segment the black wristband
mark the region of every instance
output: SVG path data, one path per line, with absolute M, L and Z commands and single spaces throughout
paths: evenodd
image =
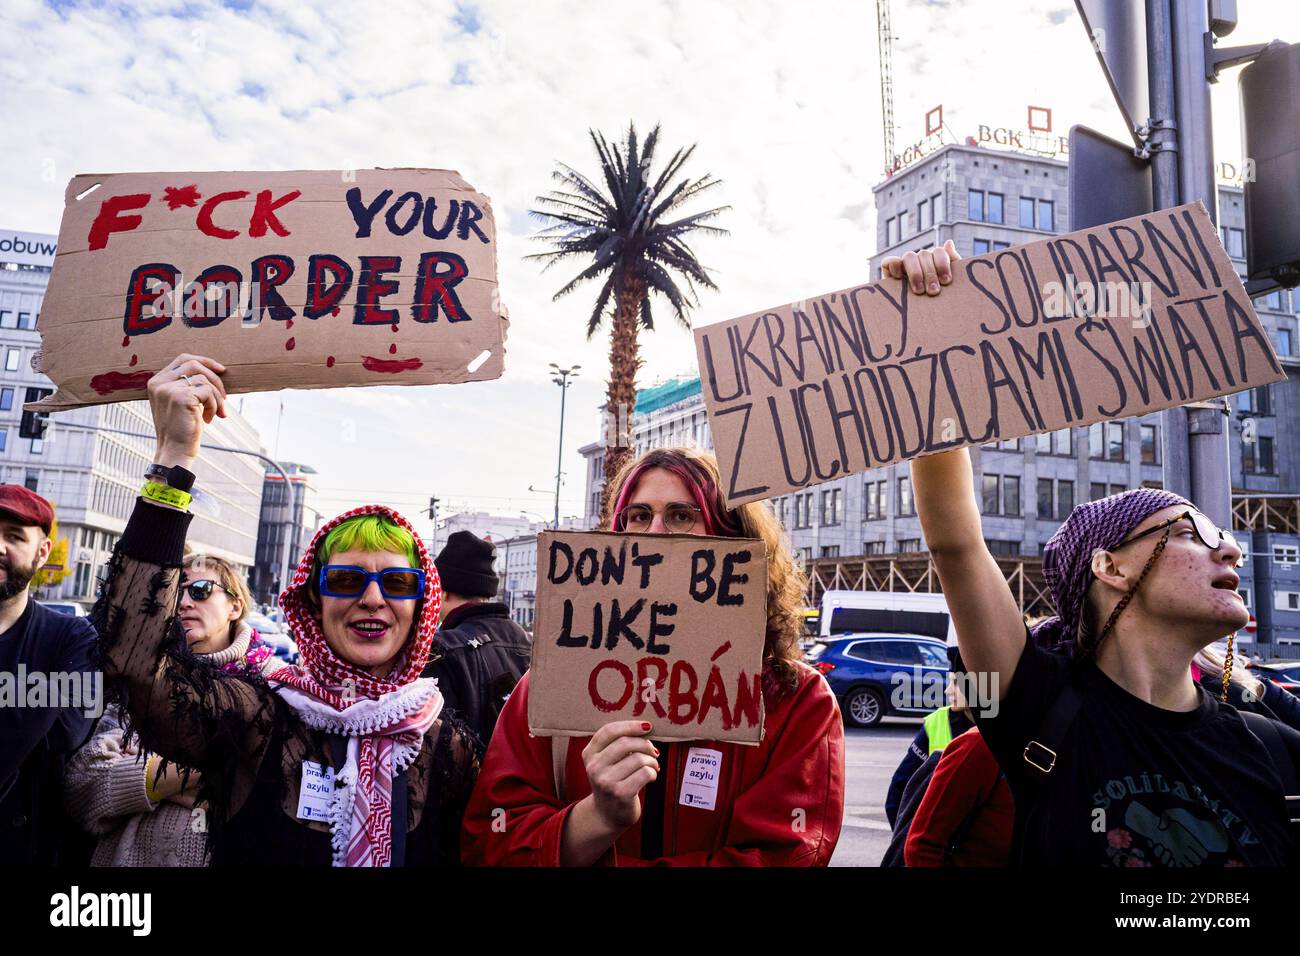
M 150 465 L 145 474 L 146 479 L 155 481 L 165 484 L 174 489 L 184 492 L 190 492 L 195 482 L 196 476 L 188 470 L 180 466 L 165 466 L 155 463 Z

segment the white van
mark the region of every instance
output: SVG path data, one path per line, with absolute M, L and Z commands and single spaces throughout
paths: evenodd
M 824 640 L 850 633 L 874 632 L 897 633 L 928 636 L 956 645 L 957 640 L 944 595 L 936 593 L 831 590 L 825 592 L 822 598 L 820 618 L 820 638 Z

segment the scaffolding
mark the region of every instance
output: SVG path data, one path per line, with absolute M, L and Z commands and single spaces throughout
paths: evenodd
M 883 591 L 921 593 L 942 593 L 938 575 L 928 551 L 919 553 L 810 559 L 805 565 L 808 581 L 805 593 L 806 606 L 819 607 L 823 593 L 830 590 Z M 1042 573 L 1041 556 L 994 556 L 1023 614 L 1030 618 L 1053 614 L 1050 598 Z

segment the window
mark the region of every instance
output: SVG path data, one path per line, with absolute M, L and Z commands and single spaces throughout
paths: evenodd
M 909 538 L 907 539 L 899 539 L 897 543 L 897 551 L 899 554 L 908 553 L 919 553 L 921 550 L 921 538 Z
M 1021 545 L 1019 541 L 1013 541 L 994 539 L 986 539 L 985 543 L 990 553 L 996 556 L 1018 556 L 1021 552 Z
M 1105 483 L 1092 482 L 1090 485 L 1089 501 L 1096 501 L 1107 496 L 1107 487 Z
M 1074 507 L 1074 482 L 1070 480 L 1055 480 L 1041 477 L 1037 483 L 1037 514 L 1039 518 L 1054 518 L 1063 521 Z
M 1270 310 L 1275 311 L 1282 311 L 1283 307 L 1282 294 L 1280 290 L 1276 290 L 1261 298 L 1265 307 Z
M 935 194 L 930 198 L 931 214 L 931 219 L 933 224 L 937 225 L 943 221 L 943 194 Z
M 1224 246 L 1231 257 L 1240 258 L 1244 257 L 1244 233 L 1242 229 L 1225 227 L 1221 227 L 1221 234 Z
M 932 223 L 931 218 L 931 210 L 929 200 L 923 200 L 918 204 L 917 211 L 917 221 L 918 231 L 923 231 L 931 228 Z
M 1250 608 L 1251 604 L 1251 591 L 1248 589 L 1241 589 L 1237 592 L 1241 598 L 1245 607 Z
M 1038 205 L 1037 229 L 1050 232 L 1054 231 L 1054 202 L 1046 200 L 1039 200 Z
M 1124 428 L 1123 423 L 1118 422 L 1094 423 L 1089 428 L 1089 446 L 1091 458 L 1101 460 L 1124 461 Z
M 863 544 L 863 555 L 880 555 L 885 553 L 885 541 L 870 541 Z
M 982 478 L 982 511 L 987 514 L 998 514 L 1000 510 L 1000 499 L 1001 485 L 1000 476 L 985 474 Z
M 1300 592 L 1292 591 L 1275 591 L 1275 609 L 1280 610 L 1300 610 Z
M 1270 385 L 1261 385 L 1252 390 L 1252 398 L 1254 405 L 1254 410 L 1257 414 L 1267 416 L 1273 414 L 1272 403 L 1272 390 Z
M 906 210 L 899 213 L 898 217 L 899 227 L 899 236 L 900 240 L 907 238 L 911 234 L 909 231 L 909 214 Z
M 1004 222 L 1003 209 L 1003 194 L 990 192 L 987 195 L 986 218 L 987 222 L 1000 224 Z
M 988 253 L 990 251 L 990 240 L 977 238 L 973 240 L 973 254 L 978 255 Z
M 840 546 L 836 545 L 831 546 L 822 546 L 820 550 L 820 556 L 824 558 L 832 558 L 840 556 Z
M 7 444 L 8 428 L 0 426 L 0 452 L 7 450 Z
M 1034 436 L 1036 450 L 1037 454 L 1051 454 L 1065 456 L 1073 456 L 1073 434 L 1071 429 L 1066 428 L 1044 433 L 1040 433 Z
M 1294 355 L 1293 334 L 1291 330 L 1279 328 L 1276 333 L 1275 341 L 1277 353 L 1281 356 L 1290 356 Z
M 968 190 L 968 218 L 975 221 L 984 221 L 984 192 L 976 190 Z
M 1057 480 L 1057 517 L 1061 520 L 1066 519 L 1074 507 L 1074 482 L 1070 480 Z
M 1008 475 L 1002 477 L 1003 489 L 1002 493 L 1003 503 L 1003 514 L 1019 516 L 1021 512 L 1020 476 Z
M 795 496 L 794 525 L 795 529 L 805 529 L 811 527 L 812 519 L 812 510 L 813 493 L 809 492 Z
M 37 472 L 29 471 L 26 474 L 24 483 L 25 487 L 34 492 L 38 492 L 39 476 Z
M 19 368 L 21 353 L 21 349 L 11 349 L 6 352 L 5 370 L 9 372 L 16 372 Z
M 11 387 L 0 388 L 0 411 L 8 411 L 12 409 L 15 389 Z
M 1008 439 L 1002 440 L 997 443 L 997 448 L 1001 450 L 1015 451 L 1019 451 L 1020 447 L 1020 439 L 1016 438 L 1017 439 Z
M 31 438 L 31 453 L 34 455 L 38 455 L 43 453 L 44 440 L 39 438 Z
M 865 486 L 866 508 L 865 519 L 879 519 L 885 517 L 886 511 L 886 500 L 887 494 L 885 481 L 866 481 Z
M 1019 201 L 1019 225 L 1023 228 L 1035 228 L 1035 216 L 1034 199 L 1026 197 L 1021 197 Z
M 892 217 L 886 220 L 886 236 L 885 241 L 886 247 L 893 246 L 899 242 L 898 223 L 896 218 Z
M 910 478 L 905 477 L 897 478 L 898 496 L 898 505 L 897 514 L 901 516 L 910 515 L 915 515 L 915 507 L 910 486 Z
M 821 491 L 821 524 L 826 525 L 840 525 L 840 518 L 841 488 L 835 488 Z
M 1258 454 L 1257 463 L 1260 474 L 1274 474 L 1274 438 L 1266 436 L 1259 436 L 1257 440 L 1258 444 Z
M 1157 432 L 1157 426 L 1144 424 L 1140 426 L 1141 444 L 1141 463 L 1154 465 L 1159 463 Z
M 1051 517 L 1054 510 L 1054 494 L 1053 479 L 1039 478 L 1037 482 L 1037 516 L 1042 517 Z
M 1283 566 L 1295 566 L 1300 563 L 1300 546 L 1275 544 L 1273 548 L 1273 563 Z

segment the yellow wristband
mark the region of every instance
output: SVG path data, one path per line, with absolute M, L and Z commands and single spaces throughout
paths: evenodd
M 148 481 L 144 486 L 141 492 L 143 498 L 181 510 L 187 510 L 192 500 L 192 495 L 158 482 Z
M 145 780 L 146 794 L 149 799 L 155 803 L 161 802 L 162 798 L 156 791 L 154 787 L 157 774 L 157 769 L 161 759 L 156 755 L 151 755 L 146 762 L 145 773 Z

